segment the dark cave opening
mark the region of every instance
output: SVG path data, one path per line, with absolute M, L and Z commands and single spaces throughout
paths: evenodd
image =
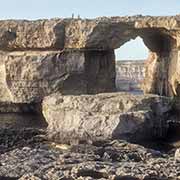
M 168 153 L 174 151 L 175 149 L 180 147 L 180 122 L 171 121 L 168 123 L 168 127 L 165 136 L 161 138 L 157 138 L 155 137 L 151 140 L 143 142 L 139 143 L 143 145 L 146 147 L 150 148 L 163 152 Z
M 176 146 L 180 146 L 180 122 L 175 122 L 173 121 L 168 123 L 169 127 L 168 127 L 166 139 L 171 143 L 172 143 L 172 145 Z
M 140 34 L 139 36 L 143 39 L 144 43 L 150 50 L 150 51 L 154 52 L 158 54 L 169 53 L 173 47 L 174 41 L 172 37 L 168 35 L 164 29 L 141 29 L 139 33 Z

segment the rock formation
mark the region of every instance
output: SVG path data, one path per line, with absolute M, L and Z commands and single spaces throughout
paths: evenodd
M 128 94 L 118 93 L 109 93 L 105 94 L 93 95 L 71 96 L 60 96 L 59 94 L 55 94 L 45 98 L 43 102 L 43 113 L 46 120 L 48 124 L 48 131 L 51 138 L 56 139 L 61 142 L 66 142 L 70 143 L 77 139 L 81 141 L 92 141 L 112 139 L 116 138 L 132 140 L 136 141 L 140 140 L 149 139 L 154 137 L 159 138 L 165 137 L 167 132 L 168 127 L 168 123 L 167 121 L 169 117 L 168 114 L 172 108 L 171 99 L 163 97 L 155 96 L 136 96 Z
M 178 162 L 179 161 L 180 163 L 180 149 L 177 149 L 175 153 L 175 161 Z
M 174 164 L 174 156 L 150 149 L 137 145 L 133 145 L 119 139 L 137 142 L 143 140 L 166 138 L 172 134 L 179 135 L 180 123 L 179 117 L 180 113 L 179 98 L 164 97 L 159 95 L 170 96 L 180 96 L 180 74 L 179 70 L 180 58 L 180 16 L 164 17 L 138 16 L 126 17 L 105 17 L 93 19 L 57 19 L 32 21 L 22 20 L 12 20 L 0 21 L 0 127 L 0 179 L 87 179 L 135 179 L 139 180 L 156 179 L 167 179 L 179 176 L 179 164 Z M 145 79 L 143 83 L 144 92 L 158 94 L 158 95 L 148 95 L 135 96 L 122 93 L 111 93 L 115 90 L 115 59 L 114 50 L 138 35 L 143 39 L 150 52 L 146 66 Z M 55 149 L 61 145 L 52 148 L 52 140 L 59 142 L 75 143 L 75 146 L 70 146 L 70 150 L 64 151 Z M 173 123 L 178 124 L 176 129 Z
M 115 61 L 114 50 L 122 45 L 126 42 L 138 36 L 142 37 L 150 52 L 147 64 L 143 86 L 144 92 L 170 96 L 178 96 L 179 90 L 179 70 L 180 26 L 180 16 L 164 17 L 136 16 L 130 17 L 113 17 L 109 18 L 105 17 L 93 19 L 57 19 L 32 21 L 20 20 L 12 20 L 0 21 L 0 100 L 12 103 L 31 104 L 40 104 L 43 100 L 43 111 L 49 126 L 54 128 L 51 121 L 56 121 L 55 116 L 49 117 L 49 112 L 54 113 L 51 106 L 59 108 L 63 103 L 59 102 L 55 105 L 50 103 L 49 96 L 55 93 L 60 97 L 54 97 L 57 99 L 63 99 L 63 95 L 72 95 L 67 97 L 73 100 L 73 95 L 92 94 L 115 91 Z M 113 112 L 107 115 L 110 118 L 106 128 L 112 130 L 106 137 L 111 137 L 118 123 L 117 118 L 114 122 L 114 114 L 118 115 L 119 119 L 124 118 L 123 113 L 131 117 L 131 111 L 125 109 L 125 113 L 120 107 L 117 114 Z M 137 116 L 141 122 L 146 121 L 146 115 L 155 111 L 150 108 L 150 112 L 139 112 L 143 109 L 139 108 L 138 112 L 135 111 L 132 118 L 135 122 Z M 120 99 L 112 98 L 112 104 L 106 96 L 103 97 L 108 101 L 107 108 L 111 109 L 110 104 L 116 105 L 116 101 L 124 106 L 126 106 L 122 101 L 121 95 L 116 95 Z M 85 101 L 80 95 L 79 100 L 80 104 L 87 103 L 82 106 L 88 106 L 90 96 L 84 97 Z M 81 114 L 84 118 L 83 112 L 79 112 L 76 118 L 85 123 L 85 119 L 81 120 Z M 99 122 L 106 118 L 103 110 Z M 78 132 L 80 125 L 71 124 L 76 127 Z M 72 107 L 73 111 L 77 111 L 76 107 Z M 100 100 L 98 95 L 91 98 L 96 98 Z M 62 116 L 63 121 L 68 117 Z M 64 127 L 57 127 L 58 131 Z M 90 115 L 93 108 L 88 111 Z M 101 107 L 101 102 L 96 104 Z M 69 112 L 70 116 L 76 115 Z M 151 102 L 148 106 L 152 106 Z M 98 122 L 94 121 L 94 125 Z M 92 133 L 98 134 L 96 131 Z M 123 97 L 126 99 L 130 97 Z
M 7 100 L 13 102 L 25 103 L 30 102 L 39 102 L 47 95 L 58 91 L 64 94 L 84 94 L 112 90 L 114 85 L 112 81 L 114 74 L 114 64 L 110 61 L 112 58 L 112 53 L 106 53 L 102 54 L 98 53 L 87 53 L 75 51 L 71 52 L 47 51 L 24 51 L 16 52 L 3 52 L 0 54 L 1 60 L 1 64 L 2 73 L 3 77 L 1 77 L 1 92 L 2 96 L 1 100 Z M 94 56 L 96 56 L 96 61 L 93 61 Z M 101 65 L 105 62 L 108 64 Z
M 91 94 L 101 92 L 109 92 L 115 90 L 115 75 L 114 50 L 130 40 L 139 36 L 143 38 L 144 42 L 149 49 L 151 55 L 147 64 L 147 71 L 144 86 L 144 91 L 148 93 L 154 93 L 162 95 L 174 95 L 178 96 L 179 90 L 179 57 L 180 35 L 180 16 L 165 17 L 135 16 L 130 17 L 118 17 L 90 19 L 59 19 L 31 21 L 21 20 L 14 20 L 0 21 L 0 36 L 1 40 L 0 45 L 0 67 L 1 71 L 0 86 L 0 99 L 4 101 L 21 102 L 40 102 L 44 96 L 51 94 L 58 91 L 64 94 Z

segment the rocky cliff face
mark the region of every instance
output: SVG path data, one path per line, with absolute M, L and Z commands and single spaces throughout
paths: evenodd
M 2 73 L 1 82 L 1 100 L 7 100 L 7 101 L 23 103 L 30 102 L 39 102 L 46 96 L 57 91 L 63 94 L 79 94 L 96 93 L 104 91 L 112 91 L 114 88 L 114 84 L 113 82 L 115 73 L 114 70 L 114 63 L 111 59 L 115 56 L 111 51 L 103 53 L 71 51 L 73 52 L 64 51 L 62 52 L 56 51 L 15 51 L 11 52 L 0 52 L 1 64 L 1 75 Z
M 1 100 L 6 100 L 16 102 L 40 102 L 45 96 L 58 91 L 63 94 L 77 94 L 105 92 L 114 91 L 115 87 L 115 71 L 114 54 L 113 50 L 119 47 L 129 40 L 139 36 L 143 38 L 144 42 L 150 51 L 150 57 L 147 66 L 146 76 L 144 84 L 144 91 L 148 93 L 154 93 L 164 95 L 175 95 L 179 96 L 179 59 L 180 37 L 180 16 L 164 17 L 135 16 L 131 17 L 118 17 L 90 19 L 59 19 L 31 21 L 21 20 L 14 20 L 0 21 L 0 36 L 1 40 L 0 45 L 0 67 L 1 71 L 0 88 Z
M 144 82 L 145 74 L 145 60 L 126 60 L 124 61 L 117 61 L 116 64 L 116 90 L 119 91 L 142 91 L 141 88 L 143 80 Z

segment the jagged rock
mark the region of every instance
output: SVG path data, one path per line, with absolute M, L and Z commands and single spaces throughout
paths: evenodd
M 33 173 L 29 173 L 31 174 L 27 174 L 23 175 L 20 179 L 19 177 L 19 180 L 42 180 L 38 177 L 33 175 Z
M 178 148 L 175 152 L 175 157 L 174 157 L 176 162 L 180 162 L 180 149 Z
M 48 145 L 46 142 L 37 143 L 32 146 L 23 145 L 19 147 L 15 146 L 11 149 L 4 153 L 0 154 L 0 177 L 6 178 L 23 179 L 21 180 L 30 179 L 42 179 L 46 180 L 57 179 L 79 180 L 96 179 L 110 179 L 114 180 L 119 179 L 126 180 L 126 178 L 141 180 L 153 179 L 156 180 L 168 180 L 179 176 L 180 168 L 178 163 L 174 164 L 174 159 L 172 154 L 167 155 L 151 149 L 145 148 L 139 145 L 131 144 L 125 141 L 120 141 L 116 140 L 114 141 L 110 141 L 103 143 L 99 146 L 83 144 L 74 146 L 67 150 L 61 150 Z
M 1 37 L 0 48 L 2 50 L 32 50 L 36 50 L 45 49 L 43 50 L 52 49 L 63 49 L 64 47 L 64 40 L 65 26 L 63 25 L 63 21 L 60 19 L 54 19 L 50 20 L 39 20 L 35 21 L 19 20 L 12 20 L 0 21 L 0 39 Z
M 48 124 L 48 133 L 50 137 L 55 139 L 58 141 L 72 142 L 77 140 L 93 141 L 98 139 L 103 140 L 114 138 L 121 138 L 134 140 L 150 138 L 155 137 L 163 137 L 166 133 L 167 128 L 168 128 L 166 120 L 168 112 L 171 108 L 171 99 L 157 96 L 150 95 L 146 96 L 136 96 L 127 94 L 119 93 L 112 93 L 108 94 L 89 95 L 73 96 L 62 96 L 59 94 L 55 94 L 45 98 L 42 105 L 43 114 Z
M 21 20 L 10 20 L 0 21 L 0 26 L 1 32 L 0 36 L 2 40 L 0 45 L 0 49 L 7 50 L 17 50 L 58 49 L 68 48 L 71 49 L 87 48 L 102 49 L 113 49 L 117 48 L 125 42 L 134 37 L 140 35 L 144 35 L 145 32 L 152 36 L 148 33 L 156 31 L 166 32 L 170 34 L 173 30 L 179 32 L 180 26 L 180 16 L 159 17 L 143 16 L 127 16 L 125 17 L 105 17 L 93 19 L 62 19 L 40 20 L 33 21 Z

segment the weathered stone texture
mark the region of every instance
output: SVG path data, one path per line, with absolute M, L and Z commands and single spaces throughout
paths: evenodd
M 149 55 L 149 56 L 145 64 L 145 77 L 143 81 L 142 88 L 143 88 L 145 93 L 152 92 L 150 93 L 155 93 L 156 91 L 156 86 L 155 84 L 157 79 L 157 75 L 158 69 L 157 71 L 158 65 L 158 57 L 156 53 L 151 52 Z
M 12 100 L 12 96 L 11 93 L 8 88 L 6 78 L 6 74 L 5 65 L 2 61 L 0 64 L 0 100 L 3 101 L 10 101 Z
M 42 49 L 63 49 L 64 47 L 64 35 L 65 31 L 64 29 L 65 27 L 61 19 L 56 19 L 58 20 L 39 20 L 35 21 L 17 20 L 0 21 L 0 39 L 1 37 L 0 48 L 2 50 L 30 50 L 35 49 L 33 50 Z
M 154 93 L 162 95 L 179 96 L 179 84 L 180 79 L 178 67 L 179 61 L 179 50 L 180 20 L 179 16 L 166 17 L 134 16 L 132 17 L 115 17 L 107 18 L 105 17 L 93 19 L 57 19 L 32 21 L 20 20 L 14 20 L 0 21 L 0 36 L 1 40 L 0 45 L 0 66 L 1 70 L 0 89 L 0 100 L 18 102 L 25 102 L 40 101 L 47 95 L 57 91 L 63 94 L 92 94 L 102 92 L 115 91 L 115 76 L 114 49 L 119 47 L 129 40 L 138 36 L 142 37 L 151 54 L 154 54 L 148 64 L 144 86 L 144 91 L 148 93 Z
M 156 137 L 156 138 L 165 136 L 168 127 L 167 120 L 167 116 L 168 112 L 171 108 L 171 99 L 157 96 L 137 96 L 120 93 L 110 93 L 108 94 L 91 95 L 71 96 L 62 96 L 58 94 L 51 95 L 50 97 L 46 97 L 43 102 L 43 107 L 42 107 L 44 116 L 48 124 L 48 133 L 50 137 L 62 142 L 67 142 L 77 140 L 85 140 L 89 141 L 101 140 L 105 140 L 113 138 L 118 138 L 134 140 L 144 139 L 149 138 Z
M 8 53 L 2 52 L 0 54 L 1 64 L 1 84 L 2 88 L 0 92 L 1 92 L 2 96 L 1 100 L 7 100 L 15 102 L 39 102 L 46 96 L 57 91 L 63 94 L 82 94 L 112 91 L 114 86 L 115 73 L 114 66 L 114 52 L 93 52 L 87 53 L 79 51 L 60 52 L 58 51 L 17 51 Z
M 2 40 L 0 45 L 1 49 L 9 50 L 30 49 L 49 49 L 78 48 L 83 48 L 106 49 L 114 49 L 118 47 L 130 39 L 140 34 L 141 35 L 142 31 L 161 30 L 171 34 L 171 30 L 175 31 L 179 31 L 180 21 L 179 16 L 166 17 L 134 16 L 130 17 L 117 17 L 105 18 L 107 17 L 92 19 L 62 19 L 40 20 L 33 21 L 21 20 L 16 20 L 0 21 L 1 36 L 0 36 Z M 176 36 L 176 32 L 172 35 Z
M 64 53 L 44 51 L 35 51 L 33 52 L 29 51 L 21 52 L 1 53 L 1 61 L 5 61 L 3 67 L 5 72 L 4 77 L 6 81 L 8 89 L 12 98 L 11 101 L 16 102 L 25 102 L 38 101 L 47 95 L 53 92 L 60 90 L 67 90 L 72 91 L 76 94 L 77 93 L 86 93 L 86 87 L 83 87 L 87 84 L 83 80 L 83 76 L 85 71 L 84 67 L 85 61 L 84 54 L 80 52 L 68 53 Z M 72 86 L 74 82 L 77 86 Z M 68 80 L 68 85 L 66 84 Z
M 179 72 L 180 64 L 180 51 L 175 51 L 171 53 L 171 60 L 169 64 L 169 69 L 168 82 L 170 82 L 170 84 L 169 84 L 171 88 L 171 90 L 172 90 L 170 95 L 174 95 L 179 97 L 180 95 L 180 70 Z

